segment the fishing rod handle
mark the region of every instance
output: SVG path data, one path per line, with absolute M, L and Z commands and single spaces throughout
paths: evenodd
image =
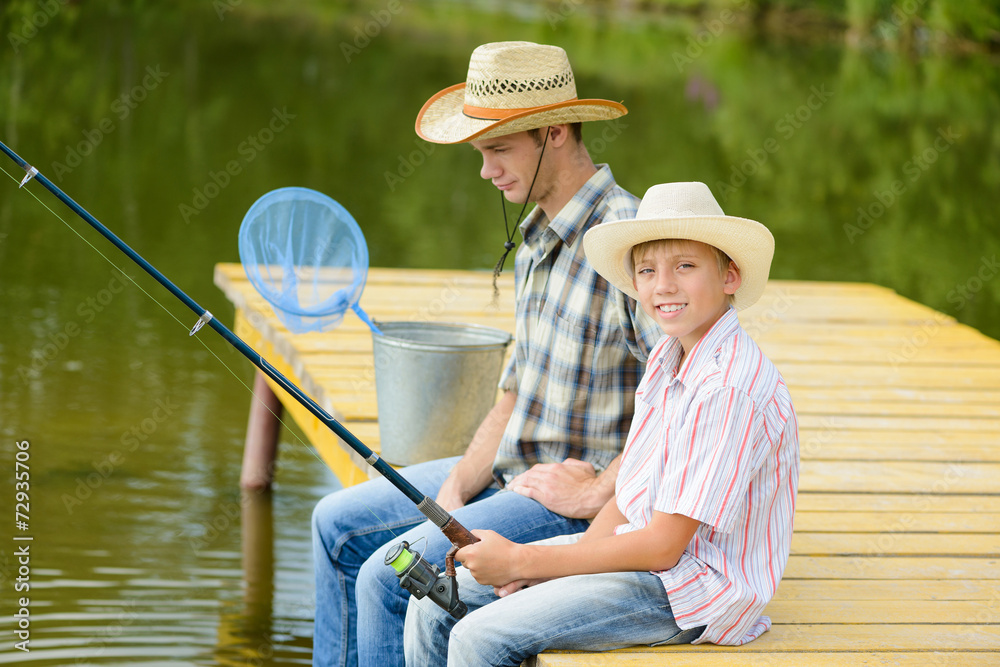
M 457 549 L 476 543 L 476 542 L 481 541 L 460 523 L 452 517 L 446 525 L 441 527 L 442 532 Z
M 475 536 L 434 500 L 428 496 L 424 496 L 423 500 L 417 504 L 418 510 L 433 523 L 438 526 L 451 543 L 457 548 L 468 546 L 480 540 Z
M 445 510 L 435 501 L 429 497 L 425 496 L 422 502 L 418 503 L 418 509 L 439 528 L 452 545 L 446 555 L 445 562 L 446 567 L 445 574 L 449 577 L 455 577 L 455 554 L 461 548 L 481 541 Z
M 453 517 L 448 523 L 440 528 L 444 534 L 451 542 L 453 546 L 446 554 L 445 563 L 446 567 L 445 572 L 446 576 L 450 577 L 454 577 L 456 573 L 455 568 L 455 555 L 460 548 L 481 541 Z

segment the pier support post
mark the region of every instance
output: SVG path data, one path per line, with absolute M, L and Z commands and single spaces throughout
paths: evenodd
M 280 400 L 267 383 L 266 376 L 259 370 L 255 376 L 253 391 L 254 397 L 251 402 L 240 481 L 241 489 L 262 489 L 271 487 L 281 425 L 280 420 L 283 408 Z

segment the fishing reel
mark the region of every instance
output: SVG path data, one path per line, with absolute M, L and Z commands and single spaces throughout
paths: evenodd
M 400 585 L 418 599 L 429 596 L 432 601 L 446 611 L 457 620 L 463 618 L 467 612 L 467 606 L 458 598 L 458 585 L 451 567 L 452 573 L 441 573 L 437 566 L 428 562 L 419 554 L 411 549 L 408 542 L 403 541 L 389 549 L 385 557 L 385 564 L 393 568 L 400 580 Z

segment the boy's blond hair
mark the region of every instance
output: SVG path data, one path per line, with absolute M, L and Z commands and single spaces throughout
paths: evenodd
M 685 243 L 696 243 L 686 239 L 656 239 L 638 244 L 631 248 L 631 252 L 632 266 L 635 267 L 647 253 L 663 248 L 671 248 L 678 244 Z M 716 259 L 720 276 L 725 276 L 726 273 L 732 260 L 725 252 L 715 246 L 708 244 L 704 244 L 712 251 L 713 255 Z M 732 304 L 735 296 L 731 294 L 727 295 L 728 303 Z

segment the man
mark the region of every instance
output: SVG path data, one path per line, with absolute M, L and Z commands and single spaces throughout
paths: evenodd
M 582 242 L 584 232 L 605 220 L 634 217 L 638 199 L 617 186 L 607 165 L 595 166 L 582 142 L 580 123 L 617 118 L 627 112 L 621 104 L 599 99 L 578 99 L 572 70 L 562 48 L 522 42 L 485 44 L 472 53 L 467 81 L 433 95 L 416 117 L 419 136 L 436 143 L 470 143 L 482 156 L 481 176 L 497 186 L 506 202 L 537 205 L 520 227 L 524 240 L 515 257 L 516 321 L 514 352 L 500 382 L 505 394 L 483 421 L 464 456 L 418 464 L 401 472 L 413 485 L 439 503 L 467 528 L 491 529 L 512 541 L 525 542 L 581 532 L 613 494 L 618 461 L 633 411 L 634 395 L 646 356 L 659 337 L 659 329 L 647 319 L 638 320 L 636 303 L 608 285 L 586 262 Z M 450 542 L 388 483 L 377 479 L 327 496 L 313 511 L 313 531 L 317 603 L 314 642 L 314 665 L 402 665 L 402 635 L 408 595 L 383 559 L 388 548 L 405 538 L 429 561 L 442 567 Z M 505 249 L 514 248 L 509 229 Z

